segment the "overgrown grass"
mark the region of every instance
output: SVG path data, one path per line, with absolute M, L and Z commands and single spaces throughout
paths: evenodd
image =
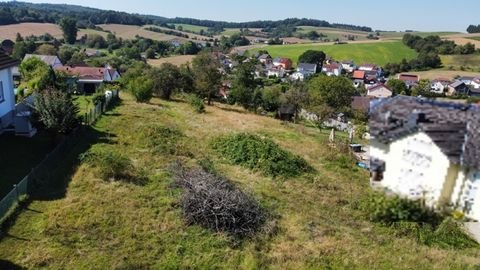
M 253 170 L 257 170 L 268 176 L 277 177 L 281 176 L 288 177 L 297 176 L 306 172 L 311 171 L 311 168 L 304 159 L 282 149 L 271 140 L 254 135 L 242 133 L 215 140 L 212 147 L 234 164 L 237 164 Z
M 21 212 L 4 233 L 0 243 L 0 258 L 29 269 L 282 269 L 471 269 L 480 264 L 480 251 L 474 247 L 458 250 L 433 247 L 417 242 L 411 235 L 397 235 L 390 229 L 368 220 L 354 204 L 368 193 L 368 172 L 341 168 L 325 158 L 331 150 L 326 144 L 328 132 L 319 133 L 318 129 L 278 121 L 274 119 L 251 114 L 239 108 L 225 105 L 207 106 L 205 115 L 193 113 L 190 104 L 183 102 L 167 102 L 152 98 L 151 104 L 137 104 L 128 94 L 122 93 L 122 104 L 101 118 L 96 124 L 90 148 L 105 147 L 129 158 L 131 164 L 149 178 L 141 185 L 127 181 L 105 181 L 91 165 L 84 163 L 78 164 L 77 150 L 67 154 L 58 164 L 58 169 L 66 170 L 62 177 L 52 174 L 52 185 L 35 197 L 25 210 Z M 254 197 L 273 216 L 264 226 L 276 229 L 242 241 L 234 241 L 228 234 L 215 232 L 202 226 L 186 224 L 180 205 L 182 190 L 171 188 L 173 182 L 169 164 L 178 158 L 191 168 L 202 162 L 204 168 L 213 167 L 217 174 L 225 176 L 238 188 Z M 303 158 L 315 169 L 315 173 L 302 174 L 289 181 L 275 181 L 263 175 L 230 163 L 219 157 L 209 142 L 234 133 L 261 134 L 276 142 L 280 148 Z M 146 146 L 139 131 L 143 125 L 157 125 L 177 130 L 184 135 L 182 140 L 193 155 L 173 154 L 153 151 Z M 79 137 L 80 143 L 87 138 Z

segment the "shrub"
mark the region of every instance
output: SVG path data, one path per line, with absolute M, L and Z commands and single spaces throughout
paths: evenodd
M 93 167 L 97 169 L 100 177 L 105 180 L 111 179 L 116 180 L 123 179 L 127 180 L 132 178 L 134 175 L 134 167 L 130 159 L 122 153 L 118 151 L 101 146 L 97 146 L 99 147 L 94 147 L 84 154 L 80 155 L 80 160 Z
M 204 113 L 205 111 L 205 107 L 204 103 L 202 99 L 195 95 L 190 95 L 192 96 L 189 96 L 188 100 L 191 106 L 194 108 L 195 112 L 200 113 Z
M 367 199 L 364 208 L 368 214 L 370 220 L 387 224 L 392 224 L 396 222 L 419 222 L 437 225 L 442 218 L 432 210 L 425 207 L 424 203 L 420 200 L 415 201 L 399 197 L 398 196 L 392 197 L 387 196 L 381 193 L 372 193 Z
M 140 77 L 138 77 L 133 79 L 129 82 L 128 83 L 128 89 L 130 93 L 134 96 L 137 102 L 141 102 L 144 103 L 149 102 L 153 95 L 153 81 L 144 76 Z
M 106 99 L 105 94 L 103 93 L 96 93 L 92 95 L 92 100 L 94 104 L 103 103 L 101 104 L 105 103 Z
M 173 167 L 174 178 L 176 186 L 182 188 L 184 192 L 180 202 L 183 214 L 188 224 L 196 224 L 218 232 L 225 232 L 237 237 L 242 238 L 252 236 L 259 230 L 266 220 L 266 213 L 255 199 L 242 191 L 227 179 L 223 177 L 214 175 L 201 169 L 187 169 L 177 162 Z
M 288 177 L 297 176 L 312 169 L 304 159 L 282 149 L 272 141 L 268 139 L 264 139 L 258 136 L 249 134 L 237 134 L 219 139 L 213 143 L 213 148 L 233 163 L 243 166 L 247 168 L 260 171 L 265 175 L 274 177 L 281 176 Z
M 184 136 L 181 131 L 177 129 L 153 124 L 144 125 L 139 128 L 137 133 L 139 134 L 140 143 L 145 147 L 150 148 L 154 153 L 161 154 L 168 154 L 172 155 L 185 154 L 185 149 L 183 140 Z

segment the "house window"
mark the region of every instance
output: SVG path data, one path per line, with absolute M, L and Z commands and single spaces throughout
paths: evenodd
M 1 103 L 5 100 L 4 96 L 3 83 L 4 82 L 0 81 L 0 103 Z

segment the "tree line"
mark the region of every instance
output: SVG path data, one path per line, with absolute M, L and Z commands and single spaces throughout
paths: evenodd
M 469 33 L 480 33 L 480 25 L 469 25 L 466 31 Z

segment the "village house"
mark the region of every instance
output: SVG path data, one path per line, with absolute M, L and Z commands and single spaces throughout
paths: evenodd
M 464 82 L 467 86 L 472 85 L 472 83 L 475 78 L 476 77 L 466 76 L 460 76 L 462 77 L 458 77 L 457 80 L 458 81 Z
M 0 135 L 9 127 L 13 125 L 15 114 L 15 99 L 13 77 L 12 72 L 12 68 L 18 65 L 18 61 L 15 60 L 6 55 L 4 52 L 0 51 Z
M 448 96 L 459 95 L 468 95 L 470 91 L 470 90 L 466 84 L 460 81 L 456 81 L 448 85 L 447 90 L 447 94 Z
M 385 98 L 390 97 L 394 94 L 393 93 L 387 86 L 382 83 L 378 83 L 374 85 L 373 86 L 367 87 L 367 96 L 377 98 Z
M 452 82 L 449 80 L 445 78 L 437 78 L 439 79 L 435 79 L 430 82 L 430 91 L 434 93 L 441 94 L 445 93 L 445 91 L 447 88 Z
M 344 69 L 347 73 L 351 73 L 355 71 L 356 70 L 356 66 L 353 60 L 350 60 L 346 61 L 341 61 L 340 64 L 342 65 L 343 71 Z
M 286 70 L 290 70 L 292 68 L 293 64 L 293 63 L 290 59 L 286 58 L 275 58 L 273 61 L 273 65 L 276 67 L 281 67 Z
M 365 82 L 365 75 L 366 77 L 365 71 L 355 70 L 352 76 L 353 83 L 356 88 L 357 88 L 364 84 Z
M 419 81 L 419 77 L 418 75 L 406 74 L 399 74 L 398 77 L 398 79 L 404 82 L 408 89 L 410 89 L 416 85 L 417 85 Z
M 377 70 L 377 66 L 373 64 L 363 64 L 359 66 L 358 65 L 358 70 L 363 71 L 372 71 Z
M 340 76 L 342 73 L 343 68 L 341 64 L 334 62 L 332 62 L 328 64 L 324 64 L 322 68 L 322 72 L 326 74 L 328 76 Z
M 298 80 L 302 81 L 307 78 L 317 73 L 317 65 L 315 64 L 300 63 L 297 68 L 296 72 L 291 75 L 290 78 L 293 80 Z
M 471 84 L 464 83 L 467 85 L 473 86 L 471 87 L 475 89 L 480 89 L 480 77 L 475 77 L 477 78 L 473 78 L 470 83 Z
M 102 83 L 107 82 L 113 82 L 119 79 L 120 75 L 118 71 L 114 69 L 107 65 L 106 67 L 92 67 L 74 66 L 76 67 L 68 66 L 64 66 L 56 69 L 59 71 L 62 71 L 70 75 L 76 82 L 77 87 L 76 91 L 80 93 L 86 93 L 88 94 L 95 93 L 97 89 Z
M 44 55 L 30 54 L 26 54 L 23 60 L 24 61 L 33 57 L 39 58 L 42 61 L 49 66 L 55 69 L 63 67 L 63 65 L 59 58 L 57 56 L 53 55 Z
M 257 58 L 260 63 L 264 65 L 268 65 L 273 63 L 272 57 L 268 54 L 263 54 L 261 55 Z
M 283 78 L 285 75 L 285 69 L 281 66 L 271 66 L 266 69 L 267 75 L 267 77 L 272 77 Z
M 403 96 L 398 96 L 383 101 L 371 109 L 369 124 L 371 136 L 370 144 L 371 166 L 371 183 L 374 188 L 381 189 L 394 194 L 411 199 L 423 199 L 430 206 L 441 209 L 446 206 L 461 211 L 469 218 L 480 221 L 480 155 L 480 112 L 478 107 L 461 104 L 441 102 Z

